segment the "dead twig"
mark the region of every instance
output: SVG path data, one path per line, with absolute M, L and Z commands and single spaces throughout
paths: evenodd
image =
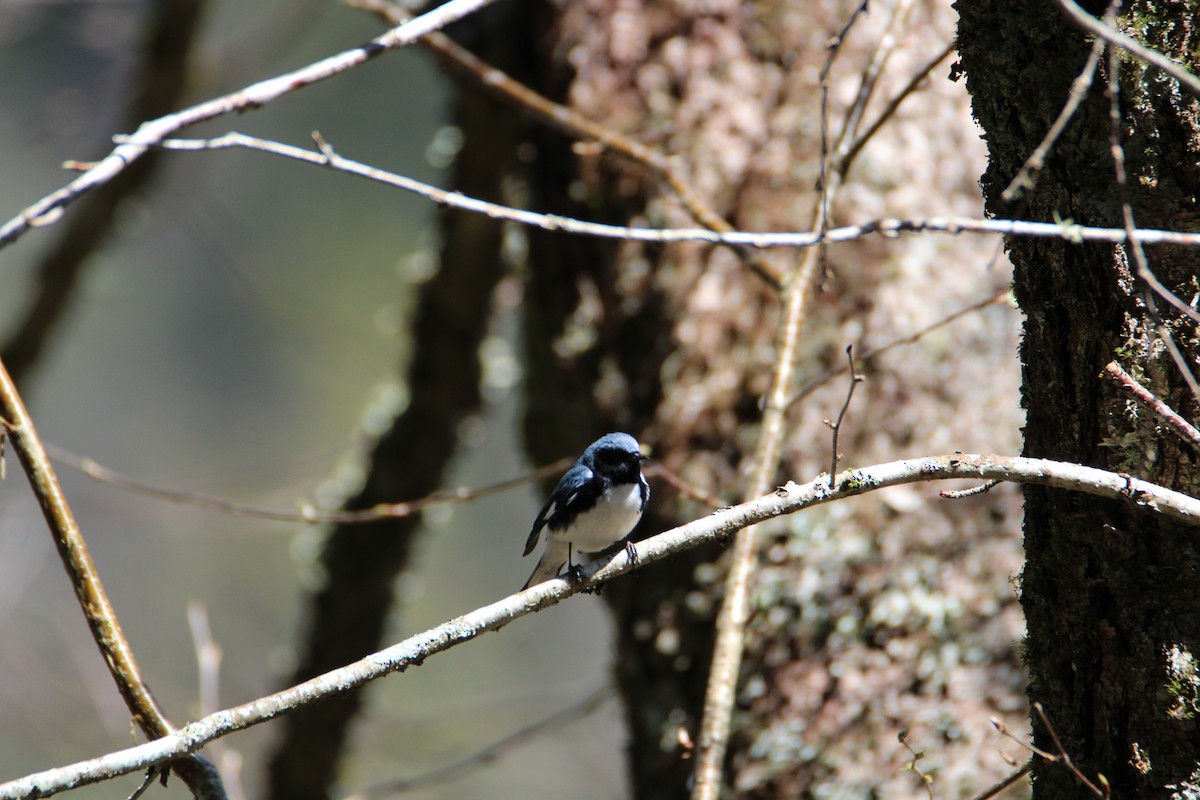
M 72 585 L 92 635 L 135 724 L 149 739 L 161 738 L 175 730 L 150 692 L 97 571 L 84 538 L 22 399 L 4 365 L 0 361 L 0 413 L 18 459 L 24 469 Z M 205 760 L 192 753 L 171 765 L 198 798 L 225 798 L 225 793 L 215 769 Z
M 832 430 L 832 451 L 829 478 L 831 488 L 836 487 L 836 470 L 839 459 L 838 446 L 838 436 L 842 423 L 850 405 L 856 386 L 865 379 L 858 375 L 854 367 L 853 345 L 847 345 L 846 352 L 851 379 L 848 388 L 846 397 L 835 422 L 825 420 L 825 424 Z
M 943 490 L 938 493 L 940 497 L 948 499 L 961 499 L 988 492 L 998 484 L 998 481 L 992 480 L 966 490 Z
M 1145 46 L 1088 13 L 1073 0 L 1058 0 L 1058 4 L 1076 24 L 1108 42 L 1138 57 L 1179 81 L 1185 91 L 1200 97 L 1200 79 L 1163 54 Z
M 1045 727 L 1057 751 L 1053 753 L 1042 749 L 1016 736 L 998 719 L 992 717 L 991 722 L 998 732 L 1028 751 L 1033 755 L 1050 763 L 1062 763 L 1091 791 L 1103 800 L 1109 800 L 1109 784 L 1102 774 L 1098 774 L 1098 779 L 1104 788 L 1102 789 L 1086 777 L 1076 766 L 1063 746 L 1041 703 L 1035 702 L 1032 707 Z
M 1126 389 L 1142 404 L 1160 417 L 1175 432 L 1198 449 L 1200 449 L 1200 431 L 1177 413 L 1168 405 L 1141 385 L 1114 360 L 1105 367 L 1104 372 Z
M 488 64 L 445 34 L 436 31 L 420 41 L 457 69 L 471 77 L 491 93 L 529 112 L 547 124 L 574 137 L 598 144 L 645 169 L 672 191 L 683 207 L 699 224 L 712 231 L 728 233 L 736 229 L 705 202 L 670 157 L 598 122 L 588 118 L 571 108 L 554 102 Z M 738 255 L 756 274 L 776 290 L 781 289 L 786 270 L 764 254 L 743 246 L 734 246 Z M 386 0 L 346 0 L 347 4 L 374 13 L 395 25 L 403 23 L 411 15 L 397 3 Z
M 45 449 L 58 461 L 82 472 L 93 479 L 114 487 L 172 502 L 195 505 L 227 514 L 291 523 L 318 524 L 364 524 L 387 518 L 406 517 L 440 505 L 471 501 L 555 476 L 571 463 L 571 458 L 564 458 L 519 477 L 477 488 L 462 487 L 433 494 L 416 500 L 379 504 L 366 509 L 319 511 L 306 504 L 298 511 L 287 511 L 227 501 L 191 491 L 168 489 L 133 479 L 88 458 L 48 445 Z
M 579 703 L 520 729 L 450 764 L 410 778 L 402 778 L 378 783 L 360 790 L 349 796 L 344 800 L 362 800 L 413 791 L 459 778 L 468 773 L 498 760 L 506 754 L 529 742 L 568 725 L 593 713 L 612 696 L 609 686 L 596 691 Z
M 925 757 L 925 752 L 916 750 L 908 743 L 907 739 L 909 731 L 906 727 L 898 735 L 898 740 L 912 756 L 911 760 L 905 764 L 904 769 L 912 772 L 922 780 L 924 788 L 930 800 L 934 800 L 932 788 L 933 778 L 931 774 L 922 771 L 917 763 Z

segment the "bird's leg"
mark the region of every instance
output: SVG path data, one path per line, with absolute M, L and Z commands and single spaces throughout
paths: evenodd
M 572 558 L 572 543 L 568 543 L 567 575 L 570 582 L 577 582 L 582 580 L 582 566 L 574 564 Z

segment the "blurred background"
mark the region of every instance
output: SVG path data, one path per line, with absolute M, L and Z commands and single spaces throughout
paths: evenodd
M 409 395 L 401 383 L 414 291 L 435 264 L 432 204 L 358 179 L 249 152 L 167 154 L 141 195 L 121 205 L 111 236 L 84 267 L 73 300 L 18 385 L 45 442 L 154 486 L 287 511 L 305 504 L 333 507 L 359 484 L 363 442 Z M 188 607 L 204 611 L 221 652 L 219 707 L 233 706 L 282 687 L 293 666 L 304 590 L 316 584 L 321 528 L 226 514 L 103 485 L 60 462 L 59 475 L 149 684 L 174 724 L 201 715 Z M 606 690 L 611 649 L 607 618 L 595 598 L 579 598 L 436 658 L 436 663 L 372 685 L 343 777 L 344 793 L 384 780 L 419 776 Z M 0 780 L 118 750 L 138 740 L 89 633 L 12 449 L 0 495 Z M 0 216 L 6 219 L 74 177 L 61 163 L 94 159 L 110 151 L 110 136 L 124 131 L 151 10 L 149 2 L 0 2 Z M 456 133 L 445 125 L 445 79 L 412 47 L 245 115 L 222 118 L 184 133 L 189 136 L 237 130 L 307 147 L 315 129 L 342 155 L 437 184 L 455 151 Z M 542 489 L 527 487 L 428 514 L 417 557 L 396 585 L 401 605 L 386 638 L 392 642 L 505 595 L 521 585 L 533 565 L 519 555 Z M 382 30 L 377 19 L 326 1 L 241 3 L 209 1 L 192 51 L 179 109 L 357 45 Z M 477 770 L 410 792 L 412 797 L 620 797 L 626 792 L 616 702 L 609 692 L 583 723 L 566 723 Z M 490 484 L 531 470 L 515 437 L 522 373 L 511 310 L 500 302 L 486 346 L 485 404 L 461 426 L 451 486 Z M 61 224 L 30 232 L 0 253 L 0 344 L 13 340 L 35 292 L 37 267 L 64 232 Z M 264 755 L 280 728 L 266 724 L 229 738 L 206 752 L 226 765 L 242 759 L 241 780 L 251 797 L 263 787 Z M 74 791 L 74 797 L 113 797 L 137 785 L 133 775 L 127 781 Z M 188 795 L 175 779 L 166 796 Z

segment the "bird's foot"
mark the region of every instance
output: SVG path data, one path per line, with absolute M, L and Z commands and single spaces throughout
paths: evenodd
M 627 538 L 624 543 L 624 547 L 629 561 L 631 571 L 637 568 L 639 559 L 636 545 Z
M 583 571 L 583 565 L 573 565 L 568 568 L 567 577 L 573 583 L 581 583 L 586 580 Z M 598 584 L 593 586 L 581 589 L 583 593 L 599 595 L 602 587 Z

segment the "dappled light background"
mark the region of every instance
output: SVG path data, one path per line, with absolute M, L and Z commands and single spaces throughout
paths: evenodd
M 282 510 L 337 500 L 355 484 L 364 435 L 404 402 L 405 337 L 414 289 L 431 268 L 435 208 L 423 200 L 348 177 L 249 152 L 167 154 L 150 188 L 122 210 L 116 234 L 87 265 L 73 305 L 21 389 L 44 441 L 156 486 Z M 321 530 L 177 504 L 106 486 L 60 464 L 60 477 L 149 684 L 175 725 L 199 715 L 196 658 L 187 620 L 189 602 L 202 605 L 222 653 L 219 705 L 224 708 L 276 690 L 292 665 L 305 587 L 312 585 Z M 607 624 L 596 599 L 584 598 L 531 618 L 373 686 L 344 777 L 345 792 L 379 781 L 420 775 L 578 702 L 604 687 L 611 653 Z M 84 622 L 21 471 L 10 451 L 0 504 L 0 780 L 87 758 L 132 744 L 129 721 Z M 148 4 L 0 2 L 0 213 L 6 218 L 71 179 L 60 163 L 100 157 L 121 127 Z M 243 131 L 307 147 L 316 129 L 343 155 L 437 184 L 455 137 L 442 128 L 445 85 L 423 54 L 410 48 L 252 113 L 219 119 L 185 135 Z M 401 600 L 390 642 L 514 591 L 531 568 L 519 555 L 540 489 L 529 487 L 431 514 L 413 570 L 396 586 Z M 336 3 L 210 3 L 192 62 L 186 104 L 215 96 L 360 43 L 380 31 L 375 19 Z M 624 793 L 618 713 L 612 698 L 591 715 L 463 777 L 412 792 L 414 797 L 495 797 L 497 785 L 522 796 L 611 797 Z M 518 369 L 491 369 L 484 413 L 464 424 L 453 483 L 476 485 L 511 478 L 529 470 L 513 432 L 521 401 Z M 0 251 L 0 341 L 6 340 L 31 294 L 37 260 L 61 231 L 51 225 Z M 250 796 L 262 785 L 262 756 L 275 731 L 265 725 L 226 739 L 206 754 L 237 751 Z M 487 349 L 501 366 L 514 364 L 514 310 L 501 307 Z M 107 797 L 134 789 L 133 776 L 121 783 L 76 791 L 72 797 Z M 168 796 L 187 793 L 173 780 Z

